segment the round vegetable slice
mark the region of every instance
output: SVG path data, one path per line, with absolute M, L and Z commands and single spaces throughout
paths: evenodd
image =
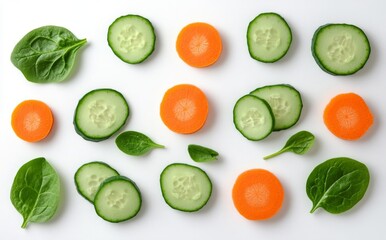
M 362 137 L 368 130 L 372 126 L 373 122 L 373 116 L 369 108 L 363 98 L 358 95 L 354 93 L 347 93 L 343 94 L 340 94 L 331 99 L 327 105 L 324 111 L 323 117 L 326 127 L 336 136 L 342 139 L 347 140 L 356 140 Z
M 42 140 L 48 136 L 52 128 L 54 122 L 54 118 L 50 108 L 48 105 L 41 101 L 35 100 L 26 100 L 17 105 L 12 114 L 11 120 L 11 124 L 14 131 L 17 136 L 22 139 L 28 142 L 37 142 Z
M 212 191 L 212 184 L 210 179 L 206 173 L 201 169 L 191 165 L 180 163 L 175 163 L 167 166 L 162 172 L 160 178 L 160 182 L 162 194 L 165 201 L 171 208 L 186 212 L 192 212 L 197 211 L 204 207 L 210 198 Z
M 220 35 L 216 29 L 212 25 L 202 22 L 195 22 L 197 23 L 192 23 L 184 27 L 180 32 L 177 38 L 176 47 L 177 52 L 179 56 L 184 62 L 193 67 L 206 67 L 213 64 L 217 61 L 221 54 L 222 50 L 222 43 Z
M 196 86 L 188 84 L 180 84 L 168 89 L 165 93 L 160 106 L 160 116 L 165 125 L 171 130 L 177 133 L 186 134 L 193 133 L 201 129 L 206 121 L 208 113 L 208 102 L 205 94 Z
M 315 60 L 321 69 L 330 74 L 335 75 L 350 75 L 355 73 L 364 67 L 370 55 L 371 49 L 369 40 L 363 30 L 356 26 L 348 24 L 327 24 L 318 28 L 315 32 L 312 41 L 312 53 Z
M 153 52 L 155 48 L 156 37 L 153 25 L 148 19 L 138 15 L 129 14 L 129 15 L 119 17 L 111 24 L 108 30 L 108 43 L 113 52 L 123 61 L 127 63 L 134 64 L 140 63 L 147 59 Z
M 96 193 L 102 182 L 108 178 L 120 175 L 117 171 L 107 164 L 103 162 L 90 162 L 83 165 L 76 171 L 74 178 L 75 183 L 78 193 L 82 196 L 89 201 L 93 203 Z
M 249 140 L 257 141 L 266 138 L 273 130 L 275 123 L 274 115 L 268 103 L 264 100 L 260 98 L 253 95 L 245 95 L 238 100 L 235 105 L 233 111 L 233 120 L 235 127 L 243 136 Z
M 276 62 L 286 55 L 289 49 L 292 41 L 292 34 L 291 30 L 289 26 L 283 17 L 276 13 L 268 12 L 270 13 L 261 13 L 249 23 L 247 31 L 247 39 L 248 49 L 251 57 L 256 60 L 261 62 L 270 63 Z
M 233 187 L 232 196 L 235 207 L 242 216 L 249 220 L 264 220 L 273 217 L 281 208 L 284 197 L 284 190 L 279 180 L 275 175 L 268 171 L 263 169 L 252 169 L 244 172 L 238 176 Z
M 79 101 L 75 111 L 74 120 L 74 124 L 76 132 L 85 139 L 91 141 L 101 141 L 107 139 L 120 129 L 126 122 L 129 115 L 129 107 L 123 95 L 117 91 L 112 89 L 95 89 L 83 96 Z
M 102 183 L 98 191 L 95 196 L 94 203 L 95 210 L 98 215 L 105 220 L 111 222 L 115 223 L 125 221 L 130 219 L 136 216 L 140 210 L 142 203 L 142 199 L 140 191 L 136 184 L 128 178 L 121 176 L 115 176 L 107 179 Z

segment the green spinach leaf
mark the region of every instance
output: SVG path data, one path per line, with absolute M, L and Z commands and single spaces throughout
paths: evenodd
M 310 149 L 313 145 L 315 140 L 315 136 L 311 133 L 307 131 L 300 131 L 289 138 L 285 145 L 282 149 L 277 152 L 264 157 L 265 160 L 272 158 L 281 154 L 285 152 L 289 152 L 289 151 L 302 155 L 309 151 Z
M 198 145 L 191 144 L 189 145 L 188 146 L 188 152 L 190 156 L 192 159 L 193 160 L 197 162 L 205 162 L 215 160 L 217 160 L 218 154 L 219 153 L 209 148 Z
M 311 173 L 307 179 L 306 188 L 307 195 L 313 203 L 311 213 L 320 207 L 324 208 L 328 212 L 336 214 L 344 212 L 350 209 L 360 201 L 364 195 L 368 187 L 370 179 L 370 175 L 367 167 L 362 163 L 353 159 L 343 157 L 339 158 L 334 158 L 326 161 L 317 166 Z
M 152 141 L 149 137 L 139 132 L 133 131 L 128 131 L 121 133 L 116 139 L 116 144 L 119 149 L 123 152 L 129 155 L 138 156 L 144 155 L 153 149 L 158 148 L 164 148 L 164 146 L 156 143 Z
M 18 171 L 15 177 L 11 190 L 11 202 L 17 210 L 23 217 L 22 228 L 25 228 L 29 222 L 45 222 L 51 219 L 56 212 L 58 208 L 60 200 L 60 182 L 59 177 L 56 172 L 46 160 L 45 158 L 36 158 L 23 165 Z
M 85 39 L 80 40 L 71 32 L 65 28 L 56 26 L 44 26 L 33 30 L 25 35 L 15 46 L 11 55 L 11 61 L 24 75 L 27 80 L 37 83 L 42 83 L 59 82 L 65 80 L 69 75 L 73 67 L 77 53 L 80 47 L 86 44 L 87 40 Z

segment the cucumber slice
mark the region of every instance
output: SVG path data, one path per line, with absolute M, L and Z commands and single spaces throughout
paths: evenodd
M 95 195 L 99 187 L 104 180 L 113 176 L 118 176 L 119 174 L 118 172 L 107 164 L 103 162 L 91 162 L 83 165 L 76 171 L 74 178 L 75 183 L 77 190 L 79 194 L 92 203 L 94 202 Z
M 129 107 L 123 95 L 117 91 L 112 89 L 97 89 L 91 91 L 81 98 L 79 101 L 75 111 L 74 124 L 76 132 L 85 139 L 91 141 L 101 141 L 107 139 L 120 129 L 125 124 L 129 114 Z
M 287 129 L 296 124 L 300 117 L 302 111 L 303 105 L 301 96 L 299 92 L 293 87 L 289 85 L 285 84 L 280 84 L 276 85 L 271 85 L 258 88 L 251 92 L 250 94 L 254 95 L 267 101 L 270 106 L 275 118 L 275 122 L 273 130 L 276 131 Z
M 192 212 L 197 211 L 204 207 L 210 198 L 212 191 L 212 184 L 210 179 L 206 173 L 201 169 L 191 165 L 180 163 L 175 163 L 167 166 L 162 172 L 160 178 L 160 182 L 162 194 L 165 201 L 171 208 L 186 212 Z
M 152 54 L 155 48 L 156 37 L 154 29 L 152 23 L 147 19 L 141 16 L 137 15 L 133 15 L 129 14 L 131 15 L 122 16 L 116 19 L 110 26 L 108 30 L 108 43 L 110 47 L 116 56 L 126 63 L 135 64 L 143 62 L 146 59 Z
M 136 216 L 140 210 L 142 204 L 142 200 L 140 191 L 134 182 L 128 178 L 121 176 L 115 176 L 107 179 L 102 183 L 95 197 L 94 201 L 94 205 L 96 213 L 102 218 L 107 221 L 115 223 L 124 221 L 132 218 Z
M 273 130 L 275 122 L 274 116 L 272 111 L 269 105 L 265 100 L 260 98 L 253 95 L 245 95 L 238 100 L 235 105 L 233 111 L 233 121 L 236 128 L 243 136 L 250 140 L 256 141 L 263 139 L 269 135 Z
M 247 31 L 247 39 L 248 49 L 251 57 L 256 60 L 262 62 L 268 63 L 272 63 L 277 61 L 283 57 L 288 51 L 290 47 L 292 40 L 292 34 L 291 29 L 283 17 L 276 13 L 268 12 L 270 13 L 261 13 L 254 19 L 249 23 Z
M 361 29 L 356 26 L 347 24 L 327 24 L 318 28 L 313 35 L 312 44 L 312 54 L 318 65 L 326 72 L 333 75 L 350 75 L 355 73 L 364 67 L 370 55 L 371 49 L 369 41 L 365 33 Z

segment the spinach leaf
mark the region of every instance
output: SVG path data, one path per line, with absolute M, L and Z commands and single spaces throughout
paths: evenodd
M 188 152 L 190 156 L 192 159 L 193 160 L 197 162 L 205 162 L 215 160 L 217 160 L 218 154 L 219 153 L 209 148 L 204 147 L 199 145 L 190 144 L 189 146 L 188 144 Z
M 311 173 L 307 179 L 306 188 L 307 195 L 313 203 L 311 213 L 320 207 L 324 208 L 328 212 L 336 214 L 344 212 L 350 209 L 360 201 L 366 192 L 370 179 L 368 168 L 362 163 L 353 159 L 343 157 L 339 158 L 334 158 L 326 161 L 317 166 Z
M 33 30 L 25 35 L 15 46 L 11 55 L 11 61 L 24 75 L 27 80 L 37 83 L 42 83 L 59 82 L 65 80 L 72 70 L 77 52 L 87 41 L 86 39 L 79 40 L 74 34 L 65 28 L 56 26 L 44 26 Z
M 315 138 L 315 136 L 311 133 L 307 131 L 300 131 L 289 138 L 285 145 L 282 149 L 277 152 L 264 157 L 265 160 L 269 159 L 281 154 L 282 153 L 291 151 L 292 152 L 302 155 L 309 151 L 309 149 L 313 146 Z
M 156 143 L 151 140 L 150 138 L 143 134 L 138 132 L 132 131 L 128 131 L 121 133 L 116 139 L 116 144 L 119 149 L 123 152 L 129 155 L 138 156 L 144 155 L 153 149 L 158 148 L 164 148 L 164 146 Z
M 45 158 L 36 158 L 23 165 L 18 171 L 15 177 L 11 190 L 11 202 L 24 219 L 21 227 L 25 229 L 29 222 L 45 222 L 51 219 L 57 210 L 60 202 L 60 182 L 59 177 L 56 172 L 46 160 Z

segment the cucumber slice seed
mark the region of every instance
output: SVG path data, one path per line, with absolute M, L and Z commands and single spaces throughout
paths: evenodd
M 268 103 L 263 99 L 253 95 L 245 95 L 238 100 L 235 105 L 233 111 L 233 121 L 236 128 L 243 136 L 250 140 L 255 141 L 261 140 L 267 137 L 273 130 L 275 122 L 274 116 L 272 111 Z
M 128 178 L 121 176 L 115 176 L 107 179 L 102 183 L 95 197 L 94 202 L 94 207 L 97 214 L 102 218 L 107 221 L 115 223 L 125 221 L 130 219 L 136 216 L 140 210 L 142 203 L 142 199 L 140 191 L 136 184 Z
M 312 54 L 319 67 L 326 72 L 333 75 L 350 75 L 355 73 L 364 67 L 371 53 L 371 47 L 367 37 L 363 30 L 356 26 L 348 24 L 327 24 L 318 28 L 313 35 L 312 44 Z
M 101 141 L 107 139 L 121 128 L 126 122 L 129 115 L 129 107 L 123 95 L 117 91 L 112 89 L 97 89 L 91 91 L 82 97 L 79 101 L 75 111 L 74 124 L 76 132 L 85 139 L 91 141 Z
M 103 181 L 110 177 L 119 175 L 119 173 L 114 169 L 107 164 L 103 162 L 91 162 L 83 165 L 76 171 L 74 178 L 75 183 L 78 193 L 82 196 L 87 200 L 93 203 L 95 196 L 96 192 Z
M 114 54 L 118 57 L 123 61 L 127 63 L 134 64 L 140 63 L 147 59 L 153 52 L 155 48 L 156 37 L 153 25 L 148 19 L 138 15 L 131 15 L 122 16 L 116 19 L 110 26 L 108 30 L 108 43 Z
M 210 179 L 206 173 L 201 169 L 191 165 L 180 163 L 175 163 L 167 166 L 161 173 L 160 180 L 162 195 L 166 203 L 172 208 L 180 211 L 189 212 L 197 211 L 204 207 L 209 200 L 212 192 L 212 184 Z
M 255 89 L 255 90 L 249 93 L 263 99 L 268 102 L 274 115 L 275 120 L 274 131 L 278 131 L 290 128 L 297 123 L 300 117 L 302 110 L 303 106 L 302 99 L 300 94 L 295 88 L 290 85 L 286 84 L 279 84 L 275 85 L 270 85 Z
M 254 19 L 249 23 L 247 31 L 247 39 L 248 49 L 251 57 L 256 60 L 262 62 L 268 63 L 272 63 L 277 61 L 281 59 L 288 51 L 290 47 L 292 40 L 292 34 L 291 29 L 288 24 L 283 17 L 276 13 L 268 12 L 270 13 L 261 13 Z

